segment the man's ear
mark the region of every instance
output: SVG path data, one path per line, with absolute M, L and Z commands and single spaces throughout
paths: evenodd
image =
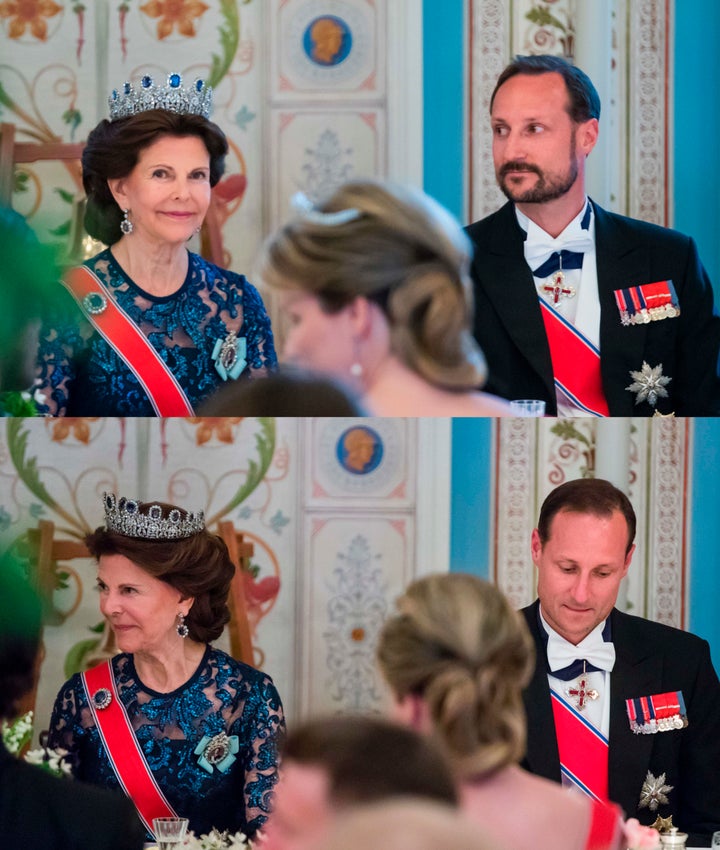
M 532 532 L 531 541 L 531 554 L 533 562 L 537 567 L 537 562 L 542 552 L 542 543 L 540 539 L 539 531 L 536 527 Z
M 599 136 L 599 123 L 597 119 L 593 118 L 579 125 L 576 140 L 577 145 L 585 156 L 588 156 L 595 146 Z

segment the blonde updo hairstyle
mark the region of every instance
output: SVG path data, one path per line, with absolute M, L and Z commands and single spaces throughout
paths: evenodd
M 381 307 L 390 325 L 391 350 L 404 364 L 432 384 L 454 392 L 478 389 L 487 377 L 484 357 L 469 329 L 473 315 L 473 291 L 469 273 L 471 245 L 460 226 L 446 210 L 422 192 L 369 180 L 347 182 L 309 214 L 296 216 L 266 241 L 261 258 L 260 274 L 268 285 L 283 289 L 299 289 L 317 297 L 326 313 L 337 313 L 358 297 L 364 297 Z M 360 213 L 354 218 L 334 224 L 315 213 L 336 213 L 350 210 Z
M 534 665 L 534 646 L 525 623 L 498 588 L 469 574 L 455 573 L 429 576 L 412 583 L 397 603 L 398 613 L 385 623 L 378 643 L 378 659 L 383 674 L 398 699 L 415 693 L 427 703 L 436 736 L 445 750 L 457 775 L 464 778 L 485 775 L 520 761 L 525 752 L 526 726 L 521 692 L 529 681 Z

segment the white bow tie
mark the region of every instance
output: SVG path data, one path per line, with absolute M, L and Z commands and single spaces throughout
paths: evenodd
M 532 228 L 528 232 L 528 236 L 524 250 L 526 260 L 531 269 L 535 269 L 541 266 L 554 254 L 564 250 L 574 251 L 580 253 L 586 253 L 594 248 L 594 241 L 589 232 L 580 228 L 578 223 L 578 232 L 569 234 L 566 231 L 554 240 L 535 225 L 536 233 L 533 238 Z
M 563 669 L 571 664 L 576 660 L 585 660 L 596 667 L 609 672 L 613 669 L 616 656 L 614 644 L 593 638 L 588 641 L 588 637 L 575 646 L 550 633 L 548 639 L 547 654 L 549 667 L 551 672 Z

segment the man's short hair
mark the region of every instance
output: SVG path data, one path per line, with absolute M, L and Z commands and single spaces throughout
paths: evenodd
M 497 90 L 509 79 L 519 74 L 530 75 L 538 75 L 546 73 L 559 73 L 564 80 L 569 98 L 568 114 L 575 123 L 582 123 L 593 118 L 599 119 L 601 108 L 600 97 L 590 78 L 580 69 L 561 57 L 548 55 L 523 56 L 519 54 L 500 74 L 491 97 L 490 106 L 491 111 Z
M 411 729 L 377 718 L 344 715 L 316 719 L 305 723 L 288 734 L 283 751 L 283 759 L 300 765 L 318 767 L 325 771 L 328 777 L 330 804 L 342 806 L 350 804 L 369 803 L 399 796 L 413 796 L 433 799 L 453 805 L 457 805 L 457 794 L 449 764 L 435 744 Z
M 584 478 L 566 482 L 549 493 L 542 505 L 538 522 L 538 531 L 540 542 L 544 545 L 550 537 L 550 528 L 554 517 L 562 511 L 606 517 L 618 510 L 624 517 L 628 528 L 628 539 L 626 554 L 632 546 L 636 531 L 636 514 L 627 496 L 607 480 L 595 478 Z

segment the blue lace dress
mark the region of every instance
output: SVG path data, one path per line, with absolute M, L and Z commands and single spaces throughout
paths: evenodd
M 241 275 L 224 270 L 190 252 L 188 272 L 181 289 L 169 296 L 154 296 L 144 291 L 127 276 L 107 248 L 85 264 L 99 277 L 110 295 L 143 332 L 178 381 L 194 409 L 224 383 L 211 356 L 217 339 L 224 340 L 230 331 L 246 339 L 247 365 L 238 380 L 276 368 L 277 362 L 270 321 L 258 291 Z M 36 386 L 45 398 L 39 412 L 54 415 L 87 416 L 154 416 L 155 412 L 139 381 L 68 295 L 66 315 L 49 318 L 41 329 Z
M 123 653 L 111 659 L 118 692 L 148 765 L 171 806 L 180 816 L 187 817 L 196 837 L 213 829 L 240 831 L 251 837 L 266 819 L 270 809 L 272 790 L 277 778 L 279 737 L 285 731 L 282 704 L 271 677 L 209 646 L 197 670 L 186 684 L 169 694 L 158 693 L 146 687 L 138 677 L 132 655 Z M 48 745 L 68 749 L 74 761 L 73 773 L 75 778 L 122 793 L 95 724 L 79 673 L 63 684 L 53 707 Z M 239 746 L 231 764 L 213 763 L 195 752 L 200 744 L 224 731 L 235 749 L 234 735 Z

